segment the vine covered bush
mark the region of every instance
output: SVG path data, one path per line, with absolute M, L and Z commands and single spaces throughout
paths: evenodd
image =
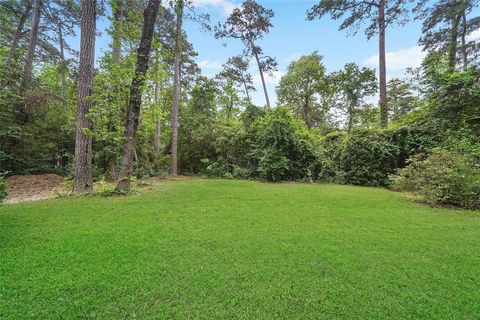
M 320 146 L 314 136 L 306 130 L 304 126 L 298 119 L 294 118 L 290 111 L 286 108 L 279 107 L 265 114 L 247 118 L 243 123 L 237 123 L 230 128 L 226 128 L 213 143 L 215 150 L 214 158 L 206 158 L 201 161 L 206 165 L 204 173 L 210 176 L 255 179 L 260 179 L 270 181 L 317 180 L 321 166 Z
M 399 150 L 398 146 L 392 143 L 387 135 L 385 135 L 380 132 L 360 132 L 349 136 L 345 139 L 341 157 L 342 171 L 343 169 L 345 183 L 357 185 L 374 186 L 381 186 L 386 185 L 388 175 L 396 170 L 396 161 Z
M 277 108 L 265 117 L 258 119 L 254 126 L 254 143 L 255 151 L 253 155 L 253 159 L 257 164 L 257 168 L 254 172 L 259 178 L 271 181 L 302 180 L 314 180 L 318 175 L 321 157 L 320 156 L 319 147 L 316 143 L 315 138 L 308 132 L 300 121 L 294 118 L 290 111 L 286 108 Z

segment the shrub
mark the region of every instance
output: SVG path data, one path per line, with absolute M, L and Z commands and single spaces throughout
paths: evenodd
M 392 177 L 391 179 L 394 189 L 401 191 L 409 191 L 417 193 L 422 196 L 425 201 L 432 204 L 453 205 L 469 209 L 476 209 L 480 208 L 480 169 L 472 156 L 453 152 L 441 149 L 435 149 L 429 157 L 418 155 L 412 158 L 408 166 L 400 171 L 398 175 Z
M 424 148 L 430 148 L 430 144 L 423 139 L 424 133 L 417 128 L 405 127 L 401 127 L 388 130 L 364 130 L 356 131 L 351 134 L 336 132 L 330 133 L 321 139 L 321 162 L 319 180 L 323 182 L 372 186 L 384 186 L 388 184 L 388 176 L 395 172 L 397 168 L 403 168 L 406 164 L 406 160 L 412 155 L 417 153 Z
M 261 156 L 259 160 L 259 164 L 258 168 L 259 176 L 263 179 L 270 181 L 284 181 L 290 179 L 290 162 L 288 158 L 278 150 L 274 148 L 268 148 L 261 151 Z
M 201 160 L 202 162 L 206 167 L 204 171 L 204 175 L 208 177 L 225 178 L 233 178 L 233 176 L 231 172 L 231 165 L 227 163 L 223 157 L 219 156 L 216 161 L 211 161 L 210 159 L 206 158 Z
M 7 185 L 5 180 L 3 176 L 4 175 L 0 175 L 0 205 L 7 196 Z

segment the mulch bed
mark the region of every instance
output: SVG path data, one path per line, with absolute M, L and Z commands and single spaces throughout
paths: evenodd
M 6 200 L 6 203 L 14 203 L 46 199 L 55 197 L 54 189 L 59 187 L 65 179 L 57 174 L 43 174 L 41 175 L 19 175 L 7 177 L 6 179 L 8 186 L 8 192 L 9 194 Z

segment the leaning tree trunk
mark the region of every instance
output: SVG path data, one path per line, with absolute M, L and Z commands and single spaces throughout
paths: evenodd
M 63 106 L 65 110 L 67 107 L 66 84 L 66 79 L 65 70 L 66 70 L 64 50 L 64 44 L 63 35 L 62 24 L 60 20 L 58 20 L 58 30 L 60 49 L 61 66 L 60 70 L 61 76 L 61 86 L 62 96 Z
M 4 66 L 6 68 L 8 68 L 14 58 L 17 47 L 22 34 L 25 23 L 29 16 L 32 8 L 33 1 L 29 0 L 27 3 L 25 10 L 21 16 L 19 20 L 15 34 L 12 40 L 12 43 L 10 48 L 7 54 L 6 60 Z
M 92 139 L 90 135 L 87 131 L 92 129 L 92 122 L 88 117 L 88 113 L 92 105 L 91 99 L 94 71 L 95 36 L 96 28 L 96 0 L 82 0 L 81 5 L 81 29 L 80 52 L 77 107 L 76 126 L 75 155 L 75 167 L 73 192 L 84 192 L 92 189 L 92 175 L 91 171 L 92 163 Z
M 261 66 L 260 58 L 259 58 L 257 53 L 254 53 L 255 58 L 258 66 L 261 79 L 265 97 L 266 101 L 266 105 L 269 110 L 270 108 L 270 102 L 266 85 L 264 75 L 263 70 Z
M 42 0 L 35 0 L 35 10 L 31 29 L 29 42 L 27 56 L 24 69 L 24 74 L 21 86 L 24 91 L 28 86 L 31 78 L 33 63 L 35 52 L 37 39 L 42 7 Z
M 180 69 L 182 46 L 182 31 L 183 9 L 183 0 L 177 0 L 176 16 L 176 26 L 175 49 L 174 74 L 173 93 L 172 123 L 172 135 L 171 158 L 171 173 L 174 177 L 178 175 L 178 138 L 179 116 L 180 90 Z
M 140 44 L 137 53 L 137 60 L 135 73 L 130 90 L 130 98 L 127 110 L 127 121 L 124 136 L 124 141 L 121 152 L 121 166 L 119 176 L 119 180 L 115 189 L 122 191 L 130 189 L 130 181 L 133 170 L 133 158 L 135 154 L 136 137 L 139 121 L 143 87 L 145 83 L 145 76 L 148 69 L 148 65 L 153 35 L 154 27 L 159 6 L 161 0 L 149 0 L 143 14 L 144 18 L 142 34 Z
M 381 0 L 379 4 L 379 76 L 380 98 L 380 123 L 382 128 L 387 128 L 388 124 L 388 115 L 387 92 L 386 69 L 386 60 L 385 37 L 386 28 L 385 17 L 385 0 Z

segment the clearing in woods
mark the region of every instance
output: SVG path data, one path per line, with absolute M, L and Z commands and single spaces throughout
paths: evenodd
M 226 318 L 230 319 L 281 318 L 315 319 L 320 318 L 417 318 L 480 319 L 480 213 L 427 207 L 408 201 L 402 196 L 382 189 L 346 186 L 301 184 L 268 184 L 244 181 L 192 179 L 172 182 L 161 182 L 145 188 L 138 195 L 108 198 L 83 197 L 7 205 L 0 207 L 0 319 L 35 318 L 39 319 L 78 318 Z

